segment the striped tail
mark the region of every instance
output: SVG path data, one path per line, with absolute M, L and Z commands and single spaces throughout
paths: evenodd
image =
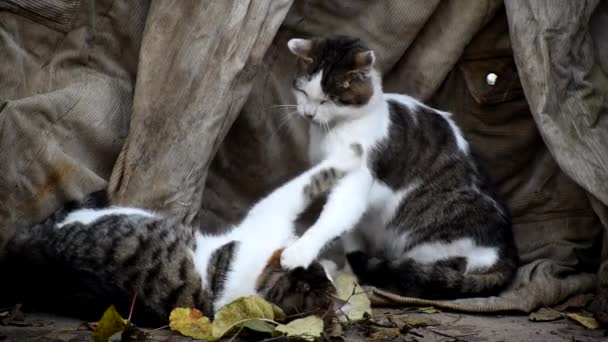
M 349 263 L 353 271 L 363 285 L 370 285 L 403 296 L 430 299 L 451 299 L 471 297 L 483 297 L 496 295 L 507 285 L 514 275 L 517 266 L 514 258 L 502 258 L 491 268 L 478 273 L 472 272 L 465 272 L 466 266 L 466 259 L 461 257 L 447 259 L 430 264 L 422 264 L 410 258 L 397 261 L 390 261 L 371 257 L 362 252 L 354 252 L 347 255 Z

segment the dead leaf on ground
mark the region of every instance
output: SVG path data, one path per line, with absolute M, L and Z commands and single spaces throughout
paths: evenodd
M 262 332 L 266 332 L 268 327 L 260 323 L 253 323 L 249 321 L 262 321 L 277 324 L 276 321 L 285 320 L 285 314 L 281 309 L 258 296 L 254 296 L 242 297 L 224 306 L 215 314 L 215 318 L 212 324 L 212 333 L 208 340 L 215 341 L 219 339 L 230 332 L 235 328 L 243 327 L 256 329 L 260 328 Z
M 356 279 L 353 275 L 346 273 L 339 273 L 335 279 L 334 282 L 337 292 L 336 296 L 340 299 L 348 302 L 350 306 L 346 313 L 348 318 L 348 320 L 355 321 L 361 320 L 371 316 L 372 312 L 370 299 L 364 289 L 357 284 Z
M 309 341 L 313 341 L 320 336 L 323 331 L 324 324 L 322 319 L 314 314 L 310 316 L 292 321 L 286 325 L 280 325 L 276 327 L 275 331 L 283 334 L 289 337 L 297 337 L 301 339 Z
M 553 321 L 564 318 L 564 314 L 560 312 L 553 310 L 545 308 L 541 308 L 535 312 L 531 313 L 528 317 L 529 321 L 542 322 Z
M 122 318 L 113 305 L 105 311 L 97 326 L 93 335 L 94 342 L 104 342 L 108 341 L 111 336 L 120 331 L 124 331 L 127 325 L 126 321 Z
M 569 298 L 561 304 L 553 307 L 554 310 L 561 311 L 565 311 L 569 309 L 581 309 L 586 307 L 589 302 L 593 299 L 594 295 L 592 294 L 580 294 Z
M 8 316 L 10 312 L 8 311 L 3 311 L 5 312 L 0 312 L 0 317 L 4 317 Z
M 581 314 L 573 313 L 566 313 L 565 315 L 569 318 L 576 321 L 585 327 L 589 329 L 595 329 L 599 328 L 599 323 L 592 317 L 585 316 Z
M 401 332 L 400 329 L 394 328 L 392 329 L 382 329 L 375 332 L 371 334 L 367 337 L 368 341 L 380 342 L 381 341 L 394 341 L 399 337 L 401 336 Z
M 272 334 L 275 330 L 275 326 L 265 321 L 259 320 L 255 319 L 257 320 L 249 320 L 243 323 L 241 326 L 248 329 L 259 332 Z
M 439 325 L 439 322 L 435 320 L 430 318 L 408 317 L 402 317 L 398 319 L 400 321 L 409 328 L 421 328 L 429 326 L 434 326 Z
M 431 314 L 440 313 L 442 312 L 434 307 L 430 306 L 431 307 L 426 307 L 418 308 L 416 311 L 420 313 Z
M 171 311 L 169 319 L 169 325 L 171 330 L 176 331 L 183 335 L 197 339 L 208 339 L 211 335 L 211 323 L 209 319 L 202 314 L 202 312 L 194 308 L 176 308 Z

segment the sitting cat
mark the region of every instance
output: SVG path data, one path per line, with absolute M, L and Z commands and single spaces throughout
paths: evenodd
M 289 49 L 297 56 L 298 72 L 293 83 L 298 113 L 310 121 L 309 157 L 314 163 L 355 140 L 361 142 L 366 153 L 366 166 L 346 176 L 330 194 L 319 219 L 301 238 L 282 252 L 283 267 L 307 267 L 317 256 L 317 252 L 328 242 L 358 226 L 356 234 L 348 234 L 343 238 L 350 267 L 363 284 L 373 285 L 402 295 L 429 298 L 452 298 L 496 294 L 509 282 L 517 266 L 517 255 L 511 228 L 510 215 L 490 189 L 489 183 L 474 159 L 468 143 L 449 113 L 431 108 L 408 96 L 383 93 L 379 72 L 374 68 L 375 54 L 357 39 L 346 37 L 337 37 L 326 39 L 293 39 L 288 42 Z
M 42 223 L 30 229 L 22 229 L 9 244 L 7 259 L 12 260 L 14 267 L 9 271 L 5 268 L 3 273 L 11 274 L 12 296 L 22 295 L 24 299 L 35 305 L 51 301 L 51 309 L 84 316 L 85 310 L 93 315 L 86 318 L 98 318 L 101 312 L 111 304 L 115 304 L 125 312 L 133 296 L 137 294 L 135 321 L 147 324 L 160 324 L 167 321 L 169 313 L 174 307 L 199 307 L 209 318 L 220 307 L 240 297 L 257 294 L 281 307 L 288 315 L 306 312 L 326 312 L 332 308 L 335 289 L 328 274 L 319 262 L 287 271 L 279 263 L 280 251 L 296 238 L 294 221 L 310 202 L 332 188 L 338 180 L 362 165 L 362 151 L 360 145 L 352 145 L 350 149 L 331 157 L 280 187 L 254 205 L 240 224 L 228 232 L 220 235 L 208 235 L 153 212 L 137 208 L 105 207 L 103 192 L 91 195 L 78 205 L 71 204 Z

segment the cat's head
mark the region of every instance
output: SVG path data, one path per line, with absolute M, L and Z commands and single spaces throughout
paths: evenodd
M 368 48 L 358 39 L 342 36 L 328 38 L 300 39 L 289 39 L 288 46 L 290 50 L 297 58 L 297 69 L 296 76 L 293 82 L 293 91 L 297 101 L 298 113 L 314 123 L 331 125 L 346 120 L 352 119 L 370 113 L 372 108 L 378 101 L 382 93 L 380 75 L 374 68 L 375 56 L 373 51 Z
M 257 291 L 262 297 L 280 307 L 290 317 L 313 314 L 325 317 L 332 317 L 338 305 L 344 303 L 335 298 L 336 290 L 329 274 L 319 262 L 314 262 L 307 268 L 299 267 L 292 270 L 285 270 L 280 265 L 280 251 L 277 251 L 269 261 L 266 268 L 258 280 Z

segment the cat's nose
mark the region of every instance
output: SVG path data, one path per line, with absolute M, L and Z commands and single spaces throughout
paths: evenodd
M 315 114 L 314 113 L 306 112 L 305 111 L 304 115 L 307 119 L 311 119 L 314 118 Z

